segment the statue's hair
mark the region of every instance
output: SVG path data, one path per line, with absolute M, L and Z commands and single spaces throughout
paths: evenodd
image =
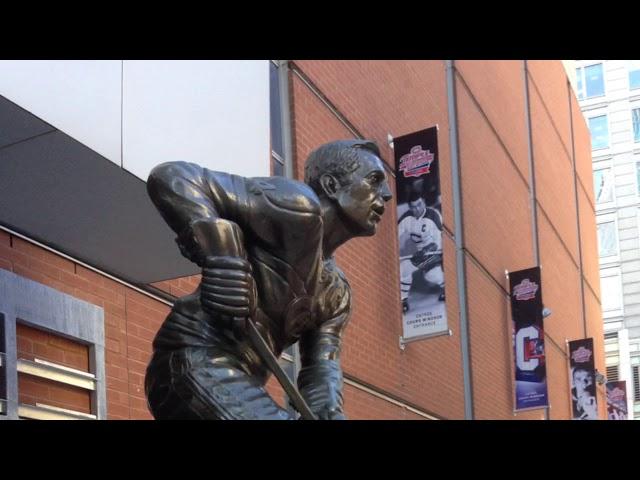
M 381 158 L 380 150 L 375 142 L 367 140 L 341 140 L 328 143 L 319 147 L 311 153 L 307 159 L 305 166 L 305 181 L 319 196 L 324 194 L 319 181 L 321 175 L 328 173 L 333 175 L 343 185 L 350 183 L 350 174 L 354 172 L 360 165 L 360 156 L 363 150 L 371 153 Z

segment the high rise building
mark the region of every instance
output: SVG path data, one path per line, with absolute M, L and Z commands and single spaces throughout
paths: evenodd
M 640 418 L 640 164 L 640 61 L 608 60 L 577 60 L 575 64 L 577 97 L 591 133 L 594 190 L 598 237 L 602 308 L 603 312 L 606 360 L 606 375 L 609 380 L 626 380 L 627 386 L 628 404 L 636 419 Z

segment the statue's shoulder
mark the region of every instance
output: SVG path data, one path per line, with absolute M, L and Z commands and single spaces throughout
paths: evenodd
M 312 188 L 302 182 L 282 177 L 273 176 L 275 177 L 256 177 L 247 179 L 247 192 L 258 201 L 262 200 L 282 209 L 295 213 L 320 215 L 321 211 L 319 198 Z

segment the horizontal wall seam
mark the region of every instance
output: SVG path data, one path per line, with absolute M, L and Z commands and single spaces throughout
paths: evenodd
M 541 93 L 532 76 L 528 72 L 528 77 L 535 89 L 546 113 L 559 140 L 566 154 L 566 158 L 569 163 L 573 168 L 571 161 L 571 155 L 566 145 L 565 145 L 561 135 L 552 117 Z
M 488 125 L 490 129 L 498 141 L 513 167 L 515 168 L 516 172 L 528 190 L 530 189 L 528 181 L 513 158 L 509 150 L 506 146 L 501 137 L 493 125 L 491 121 L 474 95 L 470 87 L 469 87 L 461 73 L 456 69 L 457 76 L 467 91 L 469 95 Z
M 113 276 L 101 270 L 48 246 L 34 240 L 26 236 L 12 230 L 0 224 L 0 230 L 5 231 L 11 235 L 19 238 L 55 254 L 56 255 L 71 261 L 92 271 L 110 279 L 122 285 L 157 301 L 169 306 L 173 306 L 173 303 L 158 297 L 150 293 L 119 278 Z
M 322 92 L 295 62 L 290 62 L 290 69 L 303 83 L 328 109 L 336 119 L 356 137 L 360 139 L 365 139 L 364 135 L 355 127 L 353 123 L 349 121 L 345 114 L 343 114 L 331 100 L 325 95 Z M 384 166 L 385 166 L 393 177 L 395 178 L 395 168 L 382 158 Z
M 345 383 L 368 393 L 383 400 L 406 409 L 426 418 L 433 420 L 440 420 L 445 418 L 429 412 L 394 395 L 370 384 L 361 380 L 356 377 L 345 372 L 344 375 Z
M 58 130 L 52 127 L 52 129 L 48 131 L 23 139 L 17 141 L 0 147 L 0 150 L 8 149 L 9 148 L 29 141 L 49 134 L 57 132 Z
M 556 228 L 550 217 L 543 207 L 538 199 L 535 199 L 540 211 L 542 212 L 553 231 L 567 253 L 575 267 L 579 270 L 579 263 L 574 259 L 573 255 Z

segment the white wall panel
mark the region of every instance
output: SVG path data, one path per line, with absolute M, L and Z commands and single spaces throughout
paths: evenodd
M 121 164 L 121 61 L 66 61 L 52 60 L 48 61 L 32 60 L 25 61 L 0 61 L 0 94 L 60 130 L 67 134 L 119 165 Z
M 125 61 L 123 79 L 123 167 L 145 181 L 152 167 L 162 162 L 180 160 L 194 162 L 211 169 L 230 172 L 246 176 L 269 176 L 269 63 L 263 61 Z

